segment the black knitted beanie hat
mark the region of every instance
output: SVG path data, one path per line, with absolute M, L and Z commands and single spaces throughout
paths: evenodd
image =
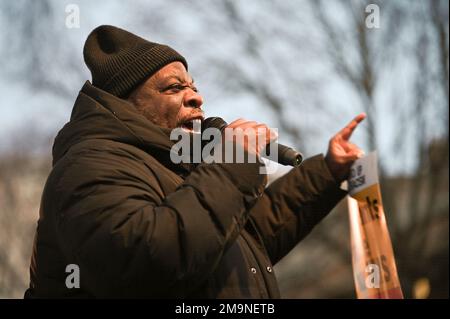
M 85 62 L 90 70 L 92 75 L 92 84 L 101 89 L 121 98 L 125 97 L 138 85 L 166 65 L 172 62 L 178 61 L 184 64 L 187 70 L 188 66 L 184 57 L 168 46 L 148 41 L 125 30 L 113 26 L 103 25 L 93 30 L 89 35 L 85 43 L 83 52 Z

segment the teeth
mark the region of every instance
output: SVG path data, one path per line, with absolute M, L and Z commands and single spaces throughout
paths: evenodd
M 192 121 L 193 127 L 192 125 L 193 129 L 193 133 L 195 133 L 200 134 L 201 132 L 201 120 L 199 119 L 195 119 Z

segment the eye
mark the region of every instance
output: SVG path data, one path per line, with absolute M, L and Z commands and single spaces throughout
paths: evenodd
M 187 88 L 191 88 L 194 92 L 198 92 L 198 90 L 195 86 L 183 85 L 180 83 L 174 83 L 161 90 L 160 92 L 164 92 L 171 91 L 176 93 L 183 90 Z
M 185 87 L 182 85 L 178 83 L 176 83 L 169 85 L 165 90 L 165 91 L 172 90 L 179 91 L 184 89 Z

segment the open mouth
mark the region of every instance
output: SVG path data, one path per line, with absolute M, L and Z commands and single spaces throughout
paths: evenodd
M 200 133 L 201 131 L 201 123 L 203 118 L 201 117 L 195 117 L 181 123 L 180 127 L 185 131 L 191 133 Z

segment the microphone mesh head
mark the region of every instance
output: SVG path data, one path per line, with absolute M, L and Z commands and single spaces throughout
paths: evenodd
M 208 128 L 216 128 L 222 131 L 224 130 L 227 125 L 227 124 L 222 118 L 218 117 L 208 117 L 210 118 L 206 118 L 202 123 L 202 132 Z
M 227 125 L 227 124 L 222 118 L 218 117 L 210 117 L 205 119 L 202 123 L 201 130 L 202 132 L 202 148 L 213 141 L 213 137 L 211 135 L 211 138 L 205 138 L 207 134 L 203 134 L 208 128 L 214 128 L 218 129 L 222 133 Z

